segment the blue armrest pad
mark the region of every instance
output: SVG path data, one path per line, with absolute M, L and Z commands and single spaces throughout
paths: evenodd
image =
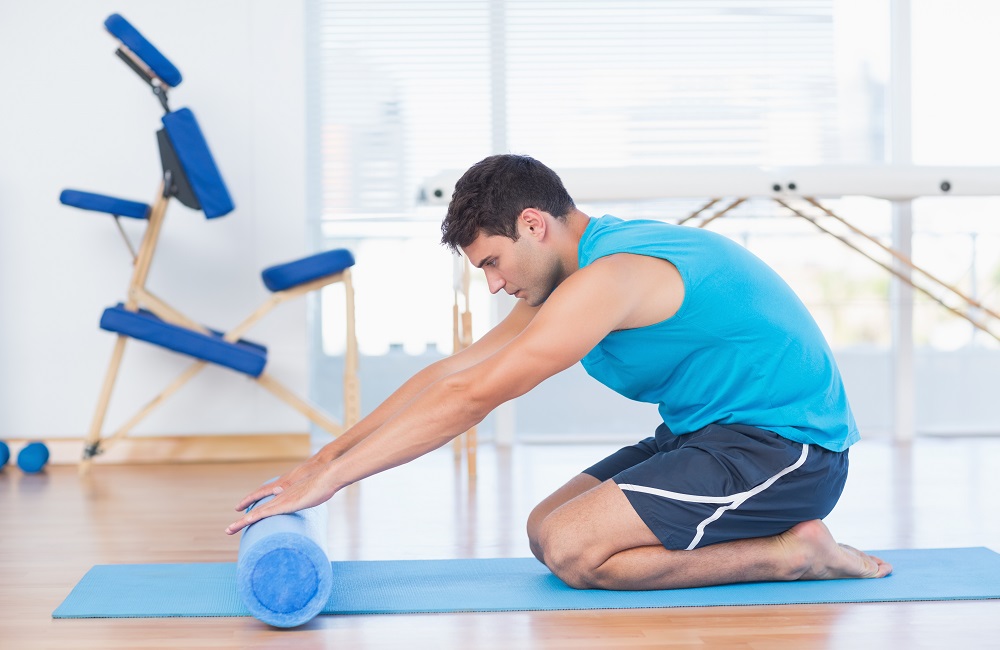
M 166 57 L 121 15 L 113 14 L 106 19 L 104 24 L 106 29 L 149 67 L 152 72 L 166 84 L 172 87 L 178 86 L 182 81 L 182 76 L 180 72 Z
M 173 147 L 184 169 L 185 173 L 206 217 L 211 218 L 224 216 L 234 209 L 234 204 L 213 158 L 199 125 L 192 111 L 186 107 L 162 116 L 162 122 Z
M 165 322 L 149 311 L 130 312 L 120 303 L 103 311 L 100 323 L 101 329 L 121 334 L 156 345 L 205 361 L 226 367 L 257 378 L 263 371 L 267 360 L 267 350 L 264 346 L 244 340 L 232 343 L 223 340 L 220 333 L 214 331 L 213 335 L 207 335 Z
M 98 194 L 74 190 L 64 190 L 60 195 L 60 202 L 68 206 L 138 219 L 147 219 L 150 208 L 147 204 Z
M 270 267 L 261 272 L 264 285 L 272 292 L 282 291 L 316 279 L 339 273 L 355 264 L 355 260 L 351 252 L 345 249 L 335 249 L 294 261 Z

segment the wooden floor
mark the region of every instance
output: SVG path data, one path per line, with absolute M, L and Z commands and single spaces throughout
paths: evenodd
M 239 541 L 221 532 L 234 517 L 232 506 L 248 489 L 285 469 L 287 463 L 101 466 L 83 481 L 72 467 L 54 467 L 31 477 L 10 466 L 0 472 L 0 649 L 15 650 L 34 648 L 420 648 L 449 649 L 698 647 L 703 648 L 1000 648 L 1000 601 L 859 604 L 602 611 L 370 616 L 322 616 L 296 630 L 274 630 L 252 618 L 52 620 L 51 613 L 93 564 L 235 561 Z M 533 503 L 615 445 L 563 446 L 523 445 L 502 453 L 485 446 L 480 453 L 480 476 L 473 490 L 446 449 L 346 490 L 331 501 L 331 559 L 388 559 L 528 556 L 523 524 Z M 1000 552 L 1000 510 L 995 499 L 1000 471 L 1000 439 L 922 439 L 908 447 L 865 441 L 852 451 L 852 473 L 843 500 L 826 522 L 840 540 L 867 549 L 921 547 L 987 546 Z

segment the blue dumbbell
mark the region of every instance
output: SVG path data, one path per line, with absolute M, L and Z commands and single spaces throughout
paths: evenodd
M 8 461 L 10 457 L 10 450 L 7 444 L 0 440 L 0 470 L 4 467 Z
M 36 473 L 42 470 L 49 459 L 49 451 L 46 445 L 41 442 L 32 442 L 25 446 L 18 455 L 17 462 L 18 466 L 26 473 Z

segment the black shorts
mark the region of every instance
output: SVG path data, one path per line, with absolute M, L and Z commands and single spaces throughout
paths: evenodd
M 612 479 L 621 488 L 640 517 L 668 550 L 683 550 L 733 540 L 777 535 L 804 521 L 821 519 L 830 513 L 842 493 L 848 471 L 848 451 L 834 452 L 821 447 L 791 441 L 769 431 L 745 425 L 710 425 L 693 433 L 677 436 L 662 424 L 651 437 L 616 452 L 583 472 L 602 481 Z

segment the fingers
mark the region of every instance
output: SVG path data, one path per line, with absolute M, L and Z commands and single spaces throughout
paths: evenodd
M 232 535 L 260 520 L 270 516 L 291 512 L 296 509 L 293 505 L 296 499 L 292 498 L 291 502 L 286 504 L 290 497 L 280 497 L 285 491 L 284 487 L 270 483 L 245 498 L 243 503 L 248 507 L 266 497 L 274 494 L 275 498 L 248 511 L 243 517 L 229 525 L 226 529 L 226 534 Z
M 280 494 L 284 488 L 276 482 L 265 485 L 245 496 L 235 508 L 239 512 L 245 510 L 253 504 L 262 499 L 268 496 Z
M 229 525 L 225 531 L 227 535 L 232 535 L 261 519 L 272 514 L 271 502 L 247 512 L 245 516 Z M 259 488 L 245 497 L 235 508 L 238 511 L 243 511 L 259 501 L 269 496 L 281 494 L 284 490 L 282 486 L 271 483 Z
M 253 523 L 249 515 L 239 520 L 230 524 L 225 530 L 226 535 L 234 535 L 246 527 Z
M 245 511 L 249 506 L 263 498 L 269 494 L 270 492 L 262 494 L 258 490 L 244 497 L 234 508 L 237 511 Z
M 270 507 L 271 503 L 249 511 L 243 517 L 229 525 L 225 531 L 227 535 L 233 535 L 263 518 L 279 513 L 274 511 L 274 508 Z

